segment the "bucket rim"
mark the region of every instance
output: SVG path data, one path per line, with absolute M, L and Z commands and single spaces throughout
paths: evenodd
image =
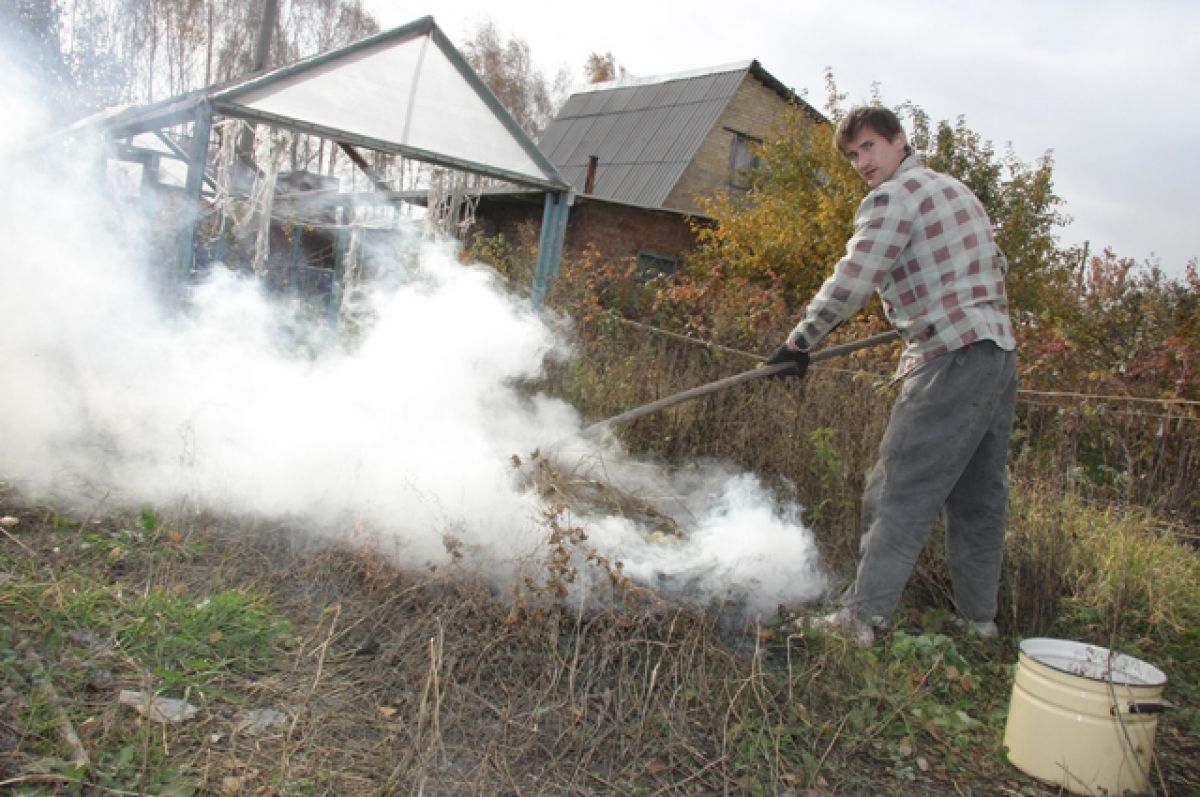
M 1098 682 L 1134 687 L 1163 687 L 1167 681 L 1167 675 L 1156 666 L 1131 656 L 1111 651 L 1105 647 L 1076 641 L 1039 637 L 1023 639 L 1019 645 L 1020 652 L 1040 664 L 1060 672 Z

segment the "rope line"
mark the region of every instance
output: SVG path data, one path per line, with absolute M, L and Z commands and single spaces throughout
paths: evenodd
M 1183 399 L 1164 399 L 1145 397 L 1096 394 L 1062 391 L 1043 391 L 1028 389 L 1022 389 L 1018 391 L 1032 396 L 1051 397 L 1074 398 L 1122 401 L 1168 405 L 1172 406 L 1195 406 L 1200 407 L 1200 401 Z

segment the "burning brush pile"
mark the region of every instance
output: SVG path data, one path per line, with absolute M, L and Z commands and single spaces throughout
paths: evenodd
M 640 602 L 648 598 L 702 609 L 715 608 L 721 616 L 755 624 L 784 606 L 819 599 L 827 592 L 827 580 L 820 567 L 812 534 L 799 523 L 799 508 L 779 504 L 753 476 L 732 474 L 715 464 L 699 465 L 687 472 L 666 474 L 661 470 L 616 459 L 604 465 L 569 468 L 535 450 L 527 459 L 512 458 L 524 489 L 535 492 L 544 504 L 543 520 L 549 529 L 546 583 L 526 578 L 525 587 L 548 588 L 555 598 L 602 605 L 626 605 L 635 594 Z

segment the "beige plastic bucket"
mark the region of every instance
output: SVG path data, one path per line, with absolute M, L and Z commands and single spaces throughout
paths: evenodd
M 1121 794 L 1127 791 L 1138 793 L 1147 790 L 1158 713 L 1163 710 L 1162 694 L 1167 678 L 1161 670 L 1133 657 L 1112 653 L 1107 648 L 1056 639 L 1033 638 L 1022 641 L 1004 738 L 1010 762 L 1029 775 L 1080 794 Z

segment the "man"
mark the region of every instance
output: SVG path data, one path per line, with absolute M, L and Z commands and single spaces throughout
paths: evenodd
M 982 636 L 995 636 L 1008 492 L 1006 464 L 1017 386 L 1015 343 L 1004 286 L 1007 261 L 995 242 L 986 210 L 972 192 L 958 180 L 927 168 L 912 152 L 899 119 L 887 109 L 873 106 L 853 109 L 837 126 L 833 142 L 873 189 L 860 204 L 846 253 L 805 311 L 802 319 L 767 363 L 796 362 L 790 373 L 802 375 L 808 364 L 808 351 L 878 292 L 887 317 L 906 343 L 896 376 L 902 384 L 863 495 L 861 561 L 839 611 L 807 624 L 845 632 L 867 647 L 874 642 L 874 631 L 888 626 L 916 561 L 940 512 L 945 509 L 948 566 L 957 610 L 955 623 Z

